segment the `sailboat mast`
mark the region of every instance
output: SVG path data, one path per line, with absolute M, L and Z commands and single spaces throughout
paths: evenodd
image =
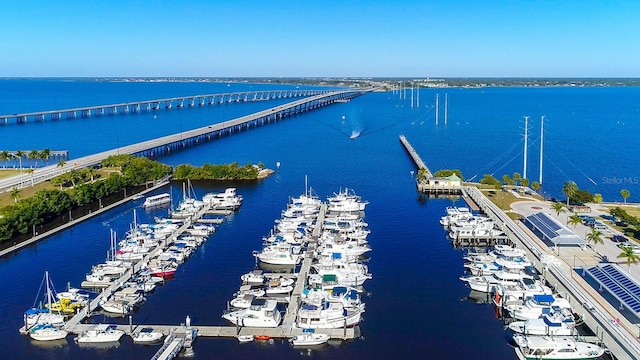
M 525 116 L 524 119 L 525 119 L 524 146 L 524 152 L 523 173 L 523 178 L 527 178 L 527 157 L 528 137 L 528 120 L 529 116 Z
M 420 102 L 419 104 L 420 99 L 419 95 L 420 93 L 419 91 L 420 87 L 418 83 L 417 90 L 417 102 L 416 107 L 419 108 L 420 106 Z
M 445 100 L 444 117 L 444 125 L 446 126 L 448 123 L 448 93 L 445 93 Z
M 52 307 L 51 305 L 52 303 L 51 294 L 50 283 L 48 271 L 45 271 L 45 278 L 46 284 L 47 296 L 48 308 L 50 312 Z
M 439 99 L 439 94 L 436 94 L 435 109 L 435 125 L 438 126 L 438 123 L 439 107 L 438 103 Z
M 540 151 L 539 172 L 539 184 L 542 185 L 543 175 L 543 150 L 544 122 L 544 117 L 546 116 L 542 116 L 541 119 L 541 125 L 540 146 Z

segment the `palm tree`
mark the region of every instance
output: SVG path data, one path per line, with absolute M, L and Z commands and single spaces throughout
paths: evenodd
M 56 167 L 62 168 L 63 167 L 66 165 L 66 161 L 62 159 L 60 160 L 59 160 Z
M 564 206 L 565 205 L 559 202 L 555 202 L 551 207 L 556 213 L 556 214 L 558 218 L 560 213 L 565 211 Z
M 17 203 L 18 199 L 20 196 L 20 194 L 21 190 L 15 187 L 11 190 L 11 195 L 14 199 L 14 202 Z
M 96 174 L 96 170 L 92 167 L 88 167 L 86 171 L 89 176 L 90 176 L 92 184 L 94 182 L 94 178 Z
M 531 185 L 532 189 L 536 191 L 537 192 L 541 187 L 540 183 L 538 181 L 534 181 Z
M 513 172 L 512 178 L 516 185 L 518 185 L 518 182 L 521 181 L 522 177 L 521 179 L 521 174 L 517 172 L 515 172 L 514 174 Z
M 601 203 L 603 200 L 603 196 L 601 195 L 603 194 L 598 193 L 594 194 L 594 198 L 593 201 L 595 203 Z
M 523 178 L 520 180 L 520 184 L 525 187 L 528 187 L 529 185 L 529 179 L 525 178 Z
M 592 229 L 590 233 L 587 236 L 587 240 L 594 243 L 594 249 L 595 251 L 595 246 L 599 243 L 603 243 L 602 234 L 602 232 L 596 229 Z
M 0 152 L 0 162 L 5 161 L 7 161 L 10 157 L 9 152 L 6 150 Z
M 47 148 L 45 148 L 40 152 L 40 156 L 43 161 L 44 159 L 45 165 L 46 166 L 47 164 L 47 160 L 50 158 L 51 154 L 51 150 Z
M 567 207 L 569 204 L 570 198 L 574 196 L 578 192 L 578 188 L 576 183 L 572 181 L 566 181 L 563 186 L 562 191 L 567 197 Z
M 627 201 L 628 200 L 626 199 L 630 197 L 630 191 L 626 189 L 622 189 L 620 193 L 621 196 L 624 200 L 625 205 Z
M 635 264 L 639 261 L 640 261 L 640 256 L 637 255 L 634 251 L 633 247 L 631 246 L 625 246 L 620 249 L 622 249 L 622 253 L 621 253 L 616 257 L 619 258 L 626 258 L 626 262 L 628 266 L 628 270 L 630 270 L 630 266 L 632 263 Z
M 502 176 L 502 180 L 505 186 L 512 185 L 513 181 L 509 175 L 507 174 L 506 174 Z
M 576 226 L 577 225 L 581 223 L 582 223 L 582 219 L 576 214 L 574 214 L 568 219 L 568 223 L 574 226 L 574 230 Z
M 35 167 L 37 167 L 37 161 L 40 157 L 40 152 L 37 150 L 31 150 L 27 156 L 30 160 L 31 159 L 35 160 Z
M 425 178 L 427 171 L 427 169 L 423 167 L 418 170 L 418 175 L 417 173 L 418 179 L 419 183 L 420 182 Z

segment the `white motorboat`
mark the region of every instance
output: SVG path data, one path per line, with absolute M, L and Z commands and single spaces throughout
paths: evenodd
M 273 300 L 254 299 L 249 308 L 224 313 L 222 317 L 233 324 L 248 327 L 264 327 L 273 328 L 279 326 L 282 319 L 281 314 L 277 308 L 277 302 Z
M 520 334 L 529 335 L 535 335 L 572 336 L 577 334 L 577 330 L 575 328 L 576 324 L 572 316 L 568 317 L 561 313 L 552 313 L 550 314 L 546 314 L 540 318 L 523 321 L 516 321 L 509 324 L 508 327 L 513 331 Z
M 443 216 L 440 220 L 440 224 L 445 227 L 449 227 L 453 222 L 457 221 L 471 218 L 473 216 L 469 208 L 465 207 L 447 207 L 446 210 L 447 215 Z
M 297 265 L 301 260 L 300 248 L 287 243 L 280 242 L 264 247 L 262 251 L 254 254 L 261 262 L 269 264 L 280 265 Z
M 229 302 L 230 305 L 235 308 L 244 309 L 248 308 L 252 305 L 251 304 L 256 297 L 256 296 L 248 294 L 239 294 L 233 299 Z
M 495 285 L 493 289 L 493 301 L 496 306 L 500 307 L 504 304 L 512 303 L 516 302 L 521 303 L 528 298 L 535 295 L 550 295 L 553 293 L 552 289 L 542 283 L 541 281 L 530 278 L 524 278 L 514 284 L 510 283 L 500 283 Z
M 33 327 L 29 330 L 29 336 L 33 339 L 39 341 L 47 341 L 60 340 L 65 338 L 69 333 L 60 327 L 54 326 L 50 324 L 40 324 Z
M 521 305 L 505 305 L 504 309 L 508 311 L 511 317 L 520 320 L 536 319 L 547 313 L 554 311 L 562 312 L 566 314 L 572 314 L 572 307 L 568 300 L 561 298 L 557 298 L 552 295 L 535 295 L 523 301 L 525 302 Z
M 293 346 L 315 346 L 323 344 L 327 342 L 330 338 L 330 336 L 326 334 L 322 334 L 313 332 L 306 332 L 302 334 L 294 336 L 290 340 Z
M 100 303 L 100 307 L 106 312 L 113 314 L 121 315 L 125 315 L 129 313 L 129 312 L 133 310 L 133 306 L 130 305 L 124 301 L 120 300 L 108 300 Z
M 90 295 L 86 290 L 75 288 L 68 287 L 67 291 L 59 292 L 55 296 L 60 300 L 70 300 L 71 302 L 75 302 L 84 304 L 88 302 Z
M 340 303 L 336 302 L 322 301 L 320 305 L 310 304 L 302 304 L 298 312 L 297 326 L 300 328 L 339 328 L 357 325 L 361 319 L 361 315 L 364 311 L 364 303 L 356 308 L 347 309 Z
M 338 302 L 342 304 L 345 309 L 357 308 L 362 302 L 357 289 L 353 287 L 339 286 L 335 286 L 330 289 L 304 289 L 301 295 L 301 300 L 306 303 L 311 304 L 320 305 L 323 301 Z
M 131 335 L 134 343 L 144 344 L 148 344 L 157 342 L 161 341 L 164 335 L 160 332 L 154 332 L 152 328 L 144 328 L 137 332 L 136 332 Z
M 459 278 L 468 284 L 472 290 L 484 292 L 490 292 L 497 284 L 516 284 L 526 277 L 532 277 L 522 273 L 507 272 L 505 271 L 498 271 L 490 275 L 482 276 L 464 276 Z
M 260 288 L 254 287 L 250 285 L 244 285 L 240 286 L 239 291 L 235 294 L 236 296 L 245 295 L 252 295 L 256 297 L 261 297 L 265 295 L 266 291 L 261 286 Z
M 150 196 L 146 198 L 144 203 L 142 205 L 143 208 L 148 208 L 159 207 L 167 205 L 171 203 L 171 195 L 168 193 L 162 193 L 162 194 Z
M 594 359 L 598 358 L 604 354 L 605 349 L 599 346 L 590 343 L 577 341 L 571 337 L 530 336 L 517 334 L 512 337 L 517 346 L 514 351 L 520 360 L 573 360 Z
M 264 283 L 265 282 L 265 278 L 262 270 L 254 270 L 254 271 L 241 275 L 241 279 L 244 284 L 255 285 L 259 285 Z
M 104 324 L 99 324 L 92 329 L 83 331 L 75 340 L 79 343 L 105 343 L 118 342 L 125 333 L 124 331 L 116 329 L 112 325 Z

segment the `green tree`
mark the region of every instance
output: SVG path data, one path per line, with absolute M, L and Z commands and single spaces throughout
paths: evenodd
M 6 150 L 4 150 L 0 152 L 0 162 L 4 161 L 8 161 L 10 158 L 9 152 Z
M 598 193 L 596 193 L 595 195 L 594 193 L 593 202 L 596 203 L 601 203 L 603 200 L 602 194 Z
M 532 189 L 536 191 L 536 193 L 539 189 L 540 191 L 541 186 L 539 182 L 538 181 L 534 181 L 531 185 Z
M 528 187 L 529 185 L 529 179 L 525 178 L 522 178 L 520 181 L 521 185 L 525 187 Z
M 564 206 L 565 205 L 559 202 L 555 202 L 551 207 L 556 213 L 556 214 L 558 218 L 560 213 L 565 211 Z
M 625 205 L 627 201 L 628 200 L 626 199 L 630 197 L 630 191 L 626 189 L 622 189 L 620 193 L 621 196 L 624 200 Z
M 62 159 L 60 160 L 59 160 L 56 166 L 57 167 L 61 168 L 65 166 L 66 165 L 66 161 Z
M 423 167 L 419 169 L 417 174 L 417 178 L 419 182 L 425 179 L 427 173 L 427 169 Z
M 47 148 L 44 148 L 40 153 L 40 157 L 43 161 L 44 159 L 45 166 L 47 165 L 47 161 L 48 161 L 51 155 L 51 150 Z
M 566 181 L 563 186 L 562 191 L 567 197 L 567 207 L 569 204 L 570 199 L 574 196 L 578 190 L 577 184 L 575 182 L 571 181 Z
M 577 225 L 582 223 L 582 219 L 576 214 L 574 214 L 568 219 L 568 223 L 572 225 L 573 225 L 574 229 L 575 229 Z
M 507 174 L 506 174 L 502 176 L 502 181 L 505 186 L 510 186 L 514 183 L 510 176 Z
M 628 270 L 630 270 L 630 268 L 631 264 L 635 264 L 639 262 L 640 260 L 640 256 L 637 255 L 634 251 L 634 250 L 632 246 L 625 246 L 621 248 L 622 252 L 616 257 L 619 258 L 625 258 L 628 266 Z
M 492 185 L 497 186 L 497 184 L 501 184 L 499 180 L 494 177 L 490 174 L 484 174 L 483 178 L 479 181 L 481 184 Z
M 30 159 L 35 160 L 35 167 L 37 167 L 37 160 L 40 159 L 40 152 L 37 150 L 33 150 L 29 152 L 27 156 Z
M 14 202 L 17 203 L 20 196 L 20 194 L 21 190 L 16 187 L 14 187 L 11 191 L 11 197 L 15 198 L 14 199 Z
M 587 235 L 587 239 L 589 242 L 593 242 L 594 246 L 594 250 L 596 249 L 596 245 L 599 243 L 603 243 L 602 234 L 602 232 L 596 229 L 592 229 L 590 233 L 588 234 Z
M 520 173 L 516 172 L 514 172 L 512 176 L 512 180 L 514 181 L 516 185 L 522 180 L 521 175 Z

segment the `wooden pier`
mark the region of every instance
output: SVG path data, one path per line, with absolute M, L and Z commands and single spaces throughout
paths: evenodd
M 455 196 L 463 194 L 463 187 L 459 185 L 454 185 L 448 178 L 443 178 L 435 177 L 428 168 L 417 152 L 409 142 L 404 135 L 400 135 L 400 141 L 419 170 L 419 174 L 416 178 L 416 185 L 419 192 L 437 196 L 449 196 L 453 195 Z M 424 174 L 420 174 L 420 169 L 425 169 Z

